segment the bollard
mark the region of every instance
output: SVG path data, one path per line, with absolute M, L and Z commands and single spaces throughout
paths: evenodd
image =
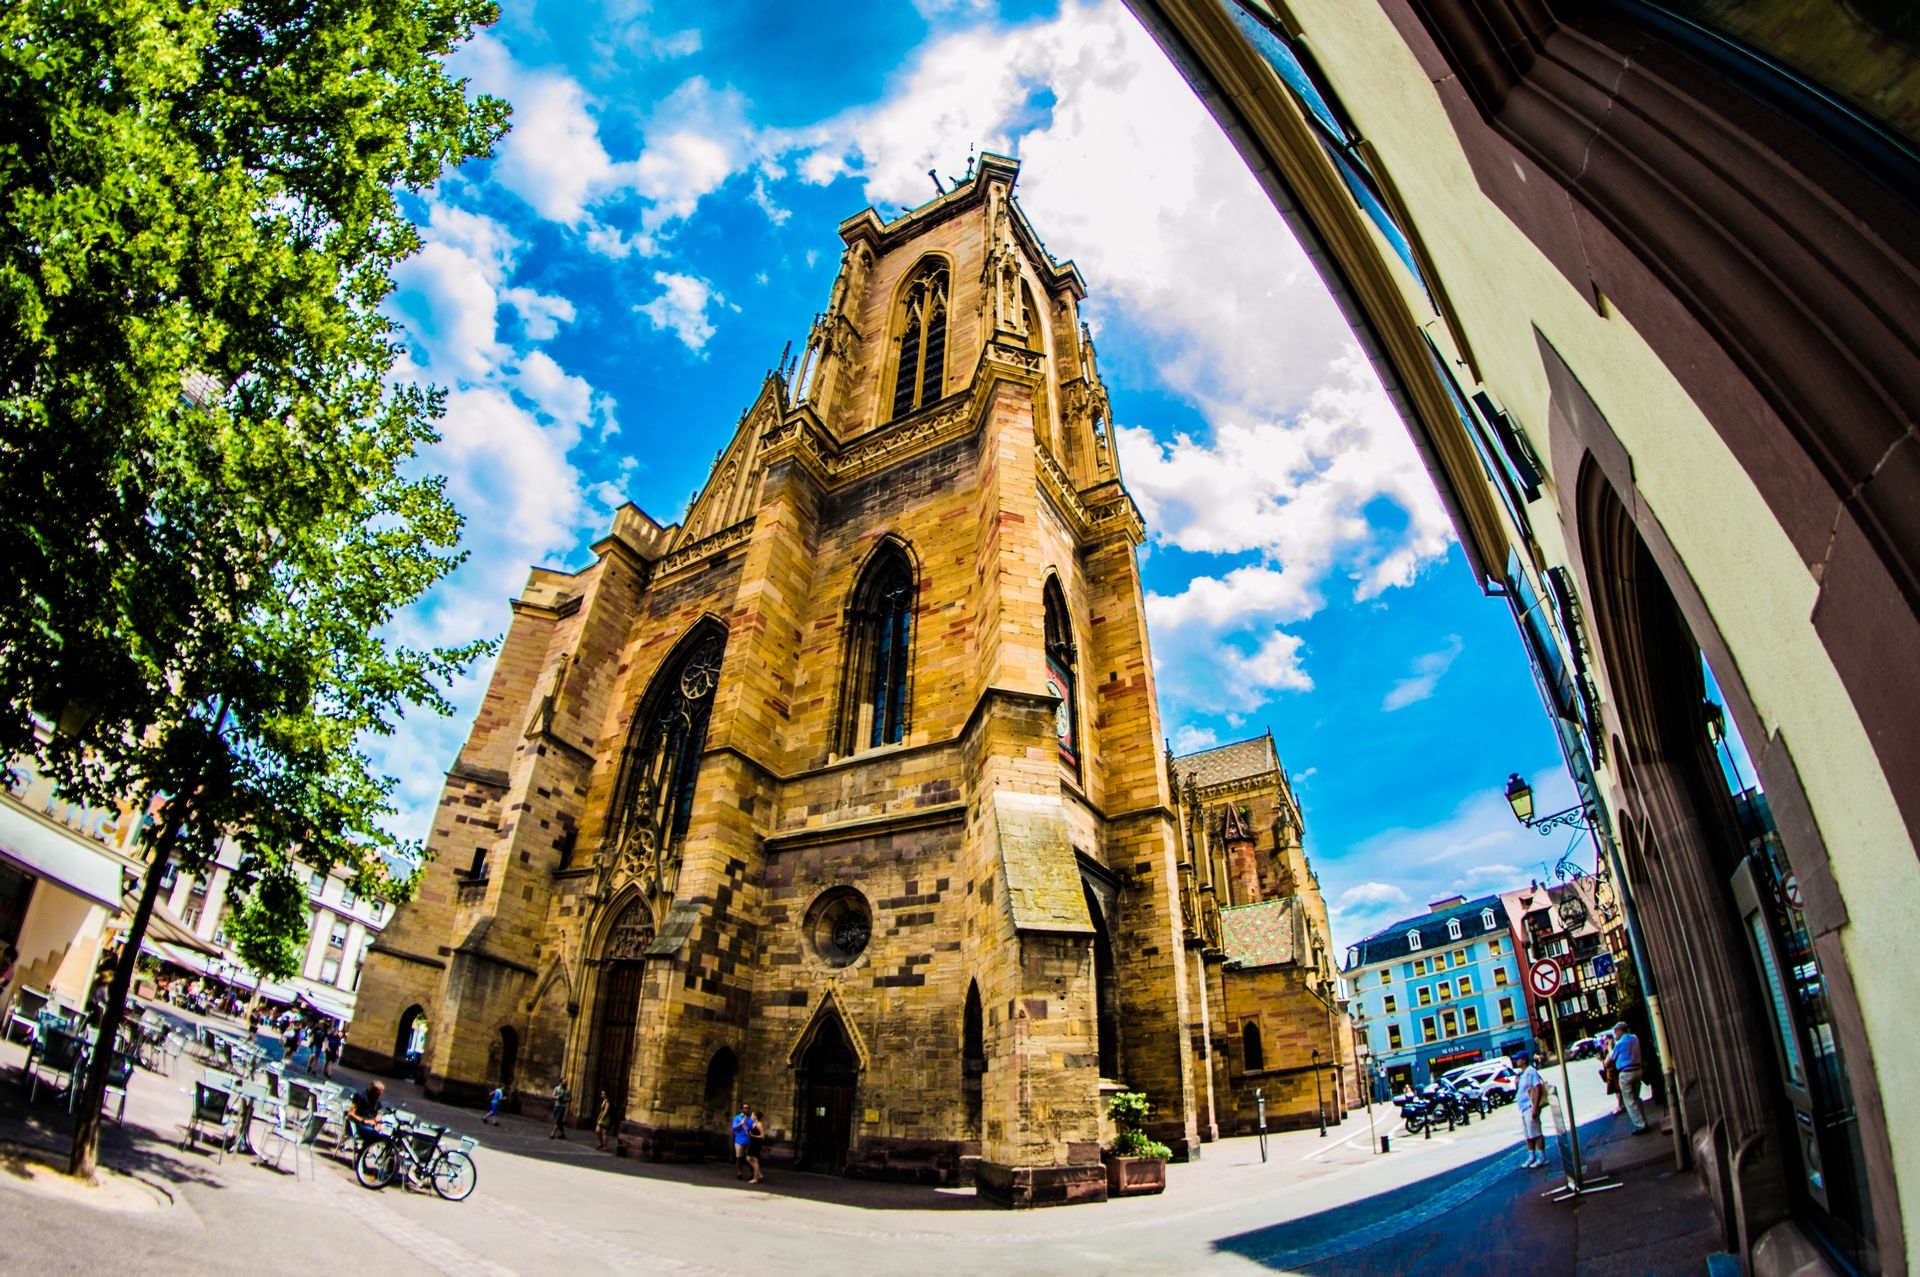
M 1380 1151 L 1384 1154 L 1390 1152 L 1390 1136 L 1386 1135 L 1379 1136 L 1380 1144 Z

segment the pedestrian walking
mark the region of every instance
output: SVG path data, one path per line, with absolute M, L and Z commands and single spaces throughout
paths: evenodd
M 765 1132 L 756 1111 L 750 1106 L 744 1110 L 750 1121 L 748 1129 L 748 1140 L 746 1158 L 751 1175 L 748 1183 L 760 1183 L 764 1178 L 761 1165 L 762 1148 Z
M 325 1035 L 317 1024 L 311 1032 L 309 1043 L 309 1053 L 305 1070 L 310 1077 L 320 1075 L 325 1056 Z
M 555 1084 L 552 1093 L 553 1112 L 552 1117 L 552 1128 L 548 1137 L 565 1139 L 565 1122 L 571 1093 L 563 1078 Z
M 607 1147 L 607 1138 L 611 1122 L 611 1106 L 609 1094 L 603 1089 L 600 1093 L 595 1122 L 596 1138 L 596 1150 L 605 1151 Z
M 1637 1134 L 1646 1133 L 1649 1129 L 1641 1106 L 1639 1087 L 1643 1076 L 1644 1064 L 1640 1040 L 1622 1022 L 1614 1027 L 1614 1041 L 1610 1058 L 1616 1077 L 1622 1107 Z
M 737 1180 L 748 1179 L 747 1151 L 750 1141 L 750 1132 L 753 1121 L 749 1106 L 743 1101 L 738 1111 L 731 1120 L 730 1127 Z
M 490 1092 L 487 1111 L 483 1118 L 485 1124 L 499 1125 L 498 1113 L 504 1097 L 504 1089 L 497 1083 Z
M 338 1064 L 344 1042 L 344 1032 L 337 1024 L 329 1031 L 325 1045 L 324 1077 L 330 1079 L 334 1069 Z
M 1523 1068 L 1516 1082 L 1516 1102 L 1529 1155 L 1522 1167 L 1529 1169 L 1547 1166 L 1546 1143 L 1543 1133 L 1542 1117 L 1547 1101 L 1547 1086 L 1528 1052 L 1520 1052 L 1514 1058 Z

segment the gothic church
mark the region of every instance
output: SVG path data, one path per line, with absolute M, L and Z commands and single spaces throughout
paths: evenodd
M 768 376 L 682 524 L 665 527 L 626 505 L 582 571 L 532 571 L 472 733 L 448 775 L 417 900 L 402 908 L 368 958 L 353 1030 L 355 1063 L 387 1066 L 424 1021 L 427 1089 L 451 1100 L 475 1099 L 498 1080 L 532 1105 L 564 1077 L 589 1115 L 604 1090 L 628 1143 L 648 1157 L 696 1157 L 719 1151 L 732 1106 L 747 1098 L 765 1114 L 774 1155 L 849 1173 L 975 1184 L 1012 1205 L 1102 1198 L 1103 1095 L 1124 1086 L 1150 1095 L 1156 1137 L 1188 1156 L 1210 1122 L 1198 931 L 1180 907 L 1182 842 L 1164 758 L 1135 550 L 1144 528 L 1122 484 L 1075 267 L 1052 260 L 1013 198 L 1017 164 L 990 154 L 952 191 L 888 223 L 869 208 L 842 224 L 843 265 L 797 365 Z

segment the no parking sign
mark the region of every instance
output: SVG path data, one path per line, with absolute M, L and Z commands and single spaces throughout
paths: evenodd
M 1536 995 L 1543 998 L 1551 997 L 1560 985 L 1562 976 L 1559 964 L 1551 959 L 1544 958 L 1536 961 L 1530 966 L 1527 979 L 1531 988 Z

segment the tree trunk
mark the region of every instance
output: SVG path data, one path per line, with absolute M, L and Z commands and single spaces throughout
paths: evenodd
M 92 1180 L 97 1168 L 97 1143 L 105 1092 L 116 1038 L 124 1017 L 125 1005 L 143 941 L 159 894 L 161 879 L 185 820 L 186 802 L 177 800 L 169 802 L 170 814 L 163 836 L 156 841 L 153 859 L 147 871 L 141 898 L 121 949 L 121 957 L 109 989 L 77 1109 L 68 1172 L 72 1175 Z

